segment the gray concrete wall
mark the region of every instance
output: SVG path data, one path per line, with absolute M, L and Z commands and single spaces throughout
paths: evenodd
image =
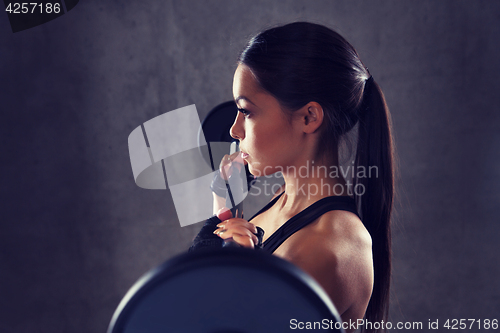
M 499 250 L 500 225 L 495 211 L 500 202 L 500 152 L 500 94 L 500 3 L 492 1 L 343 1 L 131 1 L 82 1 L 71 12 L 47 24 L 13 35 L 5 14 L 0 14 L 0 150 L 1 162 L 0 275 L 0 332 L 103 332 L 123 294 L 142 273 L 186 249 L 200 225 L 180 228 L 169 191 L 146 191 L 135 186 L 128 157 L 127 136 L 139 124 L 169 110 L 195 103 L 201 116 L 222 101 L 230 100 L 235 58 L 248 36 L 268 26 L 306 19 L 336 28 L 355 46 L 386 95 L 392 114 L 400 164 L 394 233 L 394 271 L 391 312 L 393 322 L 404 320 L 426 322 L 451 318 L 500 319 Z

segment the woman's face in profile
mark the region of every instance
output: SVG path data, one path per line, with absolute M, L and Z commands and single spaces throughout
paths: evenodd
M 294 162 L 298 155 L 299 151 L 298 131 L 293 129 L 292 123 L 283 112 L 277 99 L 266 92 L 260 87 L 250 69 L 244 65 L 239 65 L 235 72 L 233 84 L 233 95 L 237 105 L 240 110 L 230 131 L 232 137 L 239 140 L 242 155 L 248 163 L 250 172 L 257 177 L 272 174 L 281 170 Z

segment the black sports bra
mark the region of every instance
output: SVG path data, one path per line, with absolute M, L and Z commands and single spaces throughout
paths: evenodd
M 289 237 L 293 234 L 314 221 L 326 212 L 333 210 L 342 210 L 351 212 L 355 214 L 359 217 L 354 199 L 347 196 L 330 196 L 321 199 L 306 208 L 291 218 L 272 234 L 263 244 L 263 249 L 267 252 L 272 253 Z M 258 215 L 272 207 L 284 192 L 283 192 L 272 200 L 249 220 L 250 221 Z

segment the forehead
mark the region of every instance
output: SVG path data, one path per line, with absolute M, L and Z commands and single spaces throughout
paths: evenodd
M 263 91 L 258 84 L 256 79 L 254 75 L 250 69 L 245 65 L 240 64 L 237 68 L 234 75 L 233 84 L 233 92 L 234 98 L 241 96 L 247 96 L 254 95 Z

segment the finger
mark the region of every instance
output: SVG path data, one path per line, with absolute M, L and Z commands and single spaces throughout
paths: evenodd
M 230 155 L 225 155 L 222 159 L 219 166 L 219 169 L 221 173 L 222 178 L 225 180 L 227 180 L 231 174 L 230 173 L 231 165 L 232 161 Z
M 220 163 L 219 168 L 224 179 L 226 180 L 231 176 L 232 172 L 231 168 L 235 167 L 240 173 L 242 168 L 246 163 L 246 159 L 245 161 L 241 156 L 241 152 L 236 152 L 230 155 L 225 154 Z
M 234 162 L 238 163 L 242 165 L 244 165 L 246 164 L 246 160 L 243 159 L 240 151 L 239 151 L 230 155 L 231 160 Z
M 240 151 L 239 151 L 229 155 L 225 154 L 220 163 L 220 167 L 224 165 L 227 165 L 232 163 L 233 161 L 242 165 L 246 164 L 246 160 L 243 159 Z
M 216 229 L 213 234 L 216 234 L 225 239 L 232 237 L 233 234 L 247 235 L 248 237 L 252 237 L 253 234 L 247 229 L 243 227 L 239 226 L 235 227 L 229 228 L 231 229 L 221 227 Z
M 245 247 L 247 247 L 253 249 L 255 246 L 256 242 L 249 238 L 245 236 L 237 234 L 234 234 L 232 238 L 235 242 Z
M 243 219 L 239 218 L 230 218 L 232 219 L 225 220 L 217 225 L 217 227 L 225 229 L 230 229 L 239 226 L 241 226 L 249 230 L 252 234 L 257 234 L 257 230 L 255 225 Z
M 234 158 L 231 158 L 231 155 L 229 155 L 225 154 L 220 163 L 219 168 L 223 168 L 221 167 L 231 164 Z
M 214 235 L 215 234 L 224 239 L 227 239 L 235 236 L 236 235 L 244 236 L 249 238 L 250 239 L 256 244 L 258 243 L 258 239 L 256 235 L 250 232 L 247 228 L 241 227 L 236 227 L 229 229 L 219 228 L 214 231 Z
M 231 175 L 231 165 L 225 165 L 220 168 L 221 175 L 223 179 L 227 181 Z
M 217 217 L 222 221 L 224 221 L 230 219 L 232 216 L 232 214 L 229 208 L 223 207 L 217 213 Z

